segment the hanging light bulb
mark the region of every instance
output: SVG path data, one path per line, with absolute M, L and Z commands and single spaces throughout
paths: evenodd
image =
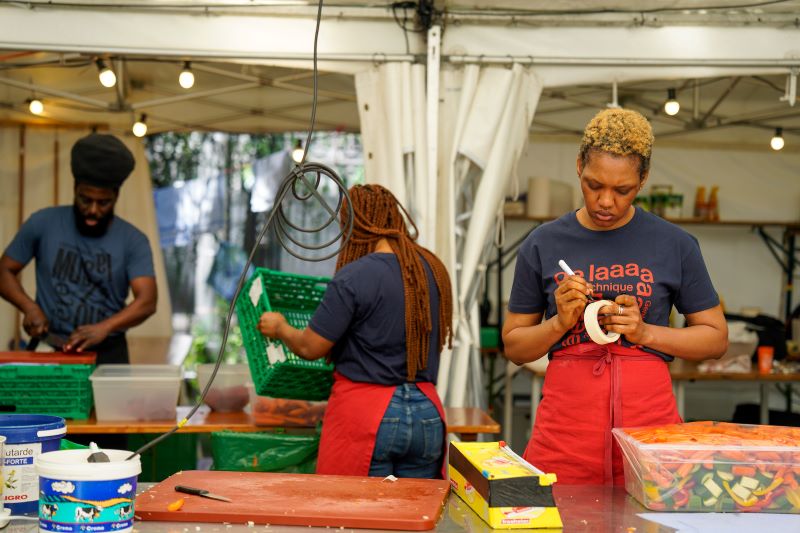
M 292 158 L 294 162 L 298 164 L 302 161 L 304 153 L 302 144 L 302 140 L 296 140 L 294 149 L 292 151 Z
M 101 84 L 105 87 L 110 88 L 115 86 L 116 82 L 116 76 L 112 69 L 108 67 L 102 59 L 97 59 L 96 63 L 99 73 L 99 79 Z
M 770 145 L 773 150 L 778 151 L 784 147 L 785 143 L 782 132 L 782 127 L 777 127 L 774 135 L 770 141 Z
M 182 88 L 187 89 L 192 88 L 195 82 L 195 77 L 191 69 L 190 62 L 186 61 L 181 72 L 179 76 L 179 83 Z
M 146 114 L 141 114 L 139 120 L 132 125 L 132 131 L 135 136 L 140 138 L 145 136 L 148 128 L 146 122 Z
M 41 115 L 44 110 L 43 102 L 37 98 L 33 98 L 28 100 L 29 110 L 32 114 L 37 115 Z
M 676 98 L 676 91 L 673 87 L 668 90 L 668 95 L 667 100 L 664 105 L 664 110 L 667 115 L 673 116 L 677 114 L 680 109 L 680 105 Z

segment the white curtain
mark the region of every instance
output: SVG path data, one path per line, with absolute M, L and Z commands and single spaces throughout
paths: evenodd
M 510 68 L 469 65 L 460 70 L 450 69 L 444 71 L 442 115 L 450 114 L 449 118 L 443 118 L 442 135 L 450 133 L 449 152 L 441 154 L 440 177 L 447 192 L 449 227 L 447 220 L 439 220 L 439 237 L 449 241 L 445 247 L 456 282 L 455 323 L 456 339 L 450 361 L 443 361 L 439 376 L 439 393 L 449 406 L 483 405 L 480 352 L 478 301 L 479 288 L 485 277 L 486 263 L 494 244 L 495 234 L 506 191 L 512 181 L 516 181 L 516 166 L 528 137 L 528 132 L 543 86 L 531 70 L 516 64 Z
M 435 234 L 436 178 L 428 176 L 426 128 L 425 65 L 406 62 L 384 64 L 356 74 L 355 78 L 361 127 L 366 182 L 382 185 L 391 190 L 402 204 L 409 210 L 420 232 L 418 243 L 433 250 L 435 246 Z
M 442 354 L 438 385 L 439 394 L 447 406 L 479 405 L 483 404 L 479 337 L 478 288 L 484 277 L 486 258 L 493 245 L 497 216 L 524 145 L 542 87 L 533 72 L 516 64 L 513 68 L 468 66 L 443 70 L 440 87 L 438 176 L 427 176 L 425 169 L 425 142 L 424 71 L 421 65 L 394 63 L 372 68 L 355 76 L 365 156 L 366 181 L 388 186 L 411 211 L 420 228 L 422 243 L 432 249 L 448 267 L 454 286 L 454 350 Z
M 27 128 L 24 134 L 24 153 L 23 202 L 20 206 L 19 173 L 20 127 L 0 127 L 0 160 L 15 163 L 0 169 L 0 181 L 3 185 L 3 193 L 0 197 L 0 249 L 5 250 L 17 231 L 20 208 L 24 221 L 35 211 L 54 205 L 70 205 L 73 201 L 73 179 L 70 168 L 70 152 L 75 141 L 90 133 L 86 131 Z M 133 153 L 136 161 L 136 168 L 121 189 L 115 212 L 146 234 L 149 240 L 153 256 L 159 295 L 157 313 L 139 326 L 130 330 L 130 337 L 168 338 L 172 335 L 170 303 L 163 260 L 160 249 L 149 167 L 142 142 L 119 136 Z M 15 337 L 15 307 L 0 299 L 0 345 L 4 350 Z M 33 261 L 22 273 L 23 285 L 30 296 L 35 295 L 35 276 Z M 132 343 L 131 348 L 132 360 L 137 358 Z

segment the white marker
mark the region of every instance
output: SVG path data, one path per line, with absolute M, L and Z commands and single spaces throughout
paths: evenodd
M 563 259 L 558 260 L 558 264 L 563 271 L 570 276 L 574 276 L 575 274 L 574 272 L 569 266 Z
M 558 261 L 559 268 L 560 267 L 567 275 L 571 276 L 575 275 L 574 271 L 569 267 L 569 265 L 562 259 Z M 588 294 L 586 298 L 590 301 L 595 301 L 594 297 L 590 294 Z

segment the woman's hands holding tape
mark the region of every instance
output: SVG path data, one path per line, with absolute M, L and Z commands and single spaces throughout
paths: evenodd
M 561 328 L 565 332 L 573 328 L 578 321 L 582 316 L 588 300 L 589 295 L 593 292 L 593 287 L 582 276 L 572 275 L 563 280 L 558 286 L 554 293 L 557 310 L 557 315 L 558 323 Z
M 613 305 L 608 305 L 601 308 L 598 313 L 599 317 L 598 322 L 606 331 L 610 332 L 618 333 L 625 336 L 626 340 L 634 344 L 642 344 L 645 336 L 646 325 L 642 319 L 638 303 L 635 297 L 630 295 L 620 295 L 615 298 Z

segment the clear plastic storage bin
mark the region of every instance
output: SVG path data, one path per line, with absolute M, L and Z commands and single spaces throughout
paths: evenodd
M 234 412 L 241 411 L 249 402 L 250 398 L 247 385 L 251 380 L 248 364 L 221 364 L 210 389 L 204 401 L 212 410 L 220 412 Z M 215 364 L 198 364 L 197 371 L 198 384 L 201 394 L 208 383 Z
M 98 421 L 131 421 L 176 420 L 176 407 L 179 395 L 182 376 L 180 367 L 171 365 L 99 365 L 90 377 L 94 393 L 96 417 Z
M 719 422 L 694 422 L 645 428 L 613 429 L 623 453 L 626 491 L 648 508 L 655 511 L 750 512 L 800 513 L 800 428 L 759 425 L 747 425 Z

